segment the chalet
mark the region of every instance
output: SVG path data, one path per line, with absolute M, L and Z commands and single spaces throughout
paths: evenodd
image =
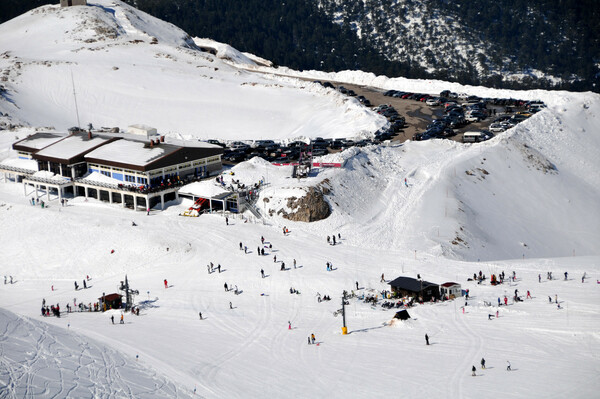
M 106 307 L 105 310 L 112 309 L 121 309 L 122 305 L 122 299 L 123 295 L 115 293 L 113 293 L 98 298 L 100 304 L 104 303 Z
M 179 189 L 183 184 L 220 173 L 222 167 L 221 158 L 224 149 L 215 145 L 197 142 L 165 141 L 164 136 L 158 136 L 155 129 L 140 125 L 130 127 L 131 134 L 104 132 L 87 132 L 77 131 L 69 134 L 49 133 L 36 133 L 14 143 L 13 147 L 19 158 L 0 164 L 0 172 L 4 172 L 5 181 L 8 177 L 24 184 L 24 195 L 29 196 L 28 187 L 38 198 L 41 190 L 45 191 L 49 201 L 51 195 L 60 200 L 65 196 L 82 196 L 119 204 L 138 210 L 155 207 L 159 202 L 163 210 L 165 201 L 177 199 Z
M 452 299 L 462 296 L 462 292 L 461 285 L 457 283 L 451 282 L 446 282 L 440 286 L 440 293 L 443 298 Z
M 408 277 L 399 277 L 389 283 L 391 287 L 392 292 L 402 297 L 413 297 L 420 301 L 428 301 L 432 299 L 439 299 L 439 287 L 437 284 Z

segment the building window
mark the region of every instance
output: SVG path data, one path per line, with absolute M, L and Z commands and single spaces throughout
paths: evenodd
M 125 175 L 125 181 L 133 183 L 135 183 L 135 176 L 127 175 Z
M 108 171 L 103 171 L 102 169 L 101 173 L 106 176 L 111 177 L 111 173 Z
M 142 184 L 147 184 L 147 179 L 142 177 L 137 177 L 137 183 Z

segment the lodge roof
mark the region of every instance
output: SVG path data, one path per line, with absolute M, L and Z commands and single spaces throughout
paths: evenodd
M 390 287 L 397 288 L 407 291 L 415 292 L 419 292 L 429 287 L 438 286 L 437 284 L 425 281 L 423 281 L 408 277 L 399 277 L 389 283 Z

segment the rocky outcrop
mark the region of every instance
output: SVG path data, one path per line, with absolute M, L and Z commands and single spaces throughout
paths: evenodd
M 313 187 L 309 187 L 306 195 L 300 198 L 294 197 L 288 198 L 287 203 L 287 207 L 292 211 L 290 212 L 280 209 L 277 213 L 282 215 L 286 219 L 294 221 L 311 222 L 322 220 L 328 217 L 331 213 L 329 205 L 325 199 L 323 191 L 319 188 Z

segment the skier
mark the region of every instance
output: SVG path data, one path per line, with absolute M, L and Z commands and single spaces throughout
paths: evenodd
M 356 283 L 356 289 L 359 290 L 359 284 L 357 280 Z
M 274 258 L 274 263 L 276 263 L 277 262 L 276 258 L 277 258 L 275 254 L 274 256 L 273 260 Z
M 246 254 L 247 252 L 247 246 L 244 246 L 244 250 Z
M 227 293 L 228 289 L 228 286 L 226 282 L 224 284 L 224 289 Z
M 310 346 L 311 342 L 311 338 L 309 335 L 308 339 L 308 343 Z
M 476 368 L 473 364 L 472 369 L 472 376 L 476 376 Z
M 332 237 L 333 245 L 336 245 L 336 239 L 334 234 Z
M 384 275 L 382 272 L 380 283 L 381 282 L 385 282 Z
M 78 290 L 78 285 L 76 281 L 74 282 L 75 290 Z
M 239 244 L 239 249 L 242 250 L 243 249 L 243 245 L 241 241 Z
M 586 277 L 586 272 L 584 272 L 584 273 L 581 280 L 582 282 L 583 284 Z
M 538 282 L 541 283 L 541 274 L 538 274 Z
M 83 288 L 86 289 L 87 287 L 86 280 L 83 280 Z
M 13 276 L 11 275 L 9 276 L 10 282 L 10 284 L 13 284 Z
M 288 321 L 288 330 L 291 330 L 291 323 L 292 322 Z
M 264 278 L 265 276 L 264 271 L 265 270 L 261 269 L 261 278 Z
M 425 334 L 426 345 L 429 345 L 429 339 L 428 334 Z
M 217 268 L 219 275 L 221 272 L 221 268 L 220 264 L 218 264 Z
M 225 217 L 226 224 L 228 227 L 228 217 Z
M 230 309 L 233 309 L 232 304 L 232 302 L 229 302 L 229 305 Z
M 498 306 L 501 306 L 501 300 L 499 296 L 498 299 Z
M 168 288 L 168 284 L 167 279 L 164 279 L 164 285 L 165 289 Z
M 330 244 L 330 236 L 327 236 L 327 243 Z
M 510 371 L 511 371 L 511 364 L 507 359 L 507 369 L 505 370 Z
M 261 244 L 264 245 L 264 238 L 265 237 L 261 236 Z
M 505 295 L 504 300 L 505 306 L 507 306 L 507 304 L 508 300 L 506 296 Z
M 341 235 L 342 234 L 338 233 L 338 239 L 341 240 Z
M 147 211 L 147 215 L 149 215 L 150 209 L 148 206 Z
M 408 187 L 407 180 L 407 178 L 405 178 L 404 181 L 405 186 Z
M 532 298 L 529 290 L 527 290 L 527 298 L 531 299 Z
M 201 312 L 199 312 L 199 319 L 202 320 L 203 320 L 203 317 Z
M 282 261 L 280 271 L 285 271 L 285 263 L 283 262 Z
M 551 296 L 548 296 L 549 302 L 549 303 L 553 303 L 552 302 Z
M 493 315 L 492 314 L 488 314 L 488 320 L 491 320 Z
M 257 255 L 260 256 L 260 247 L 257 247 Z
M 122 313 L 120 319 L 120 324 L 124 324 L 124 317 Z
M 313 345 L 315 342 L 315 337 L 314 333 L 311 334 L 311 339 Z
M 555 303 L 558 303 L 557 296 L 557 294 L 555 294 Z
M 263 257 L 265 253 L 264 252 L 264 248 L 261 248 L 261 254 Z
M 111 315 L 111 319 L 113 326 L 114 324 L 114 315 Z
M 296 259 L 293 259 L 294 270 L 295 268 L 296 270 Z
M 565 280 L 566 282 L 568 279 L 568 272 L 564 272 Z

